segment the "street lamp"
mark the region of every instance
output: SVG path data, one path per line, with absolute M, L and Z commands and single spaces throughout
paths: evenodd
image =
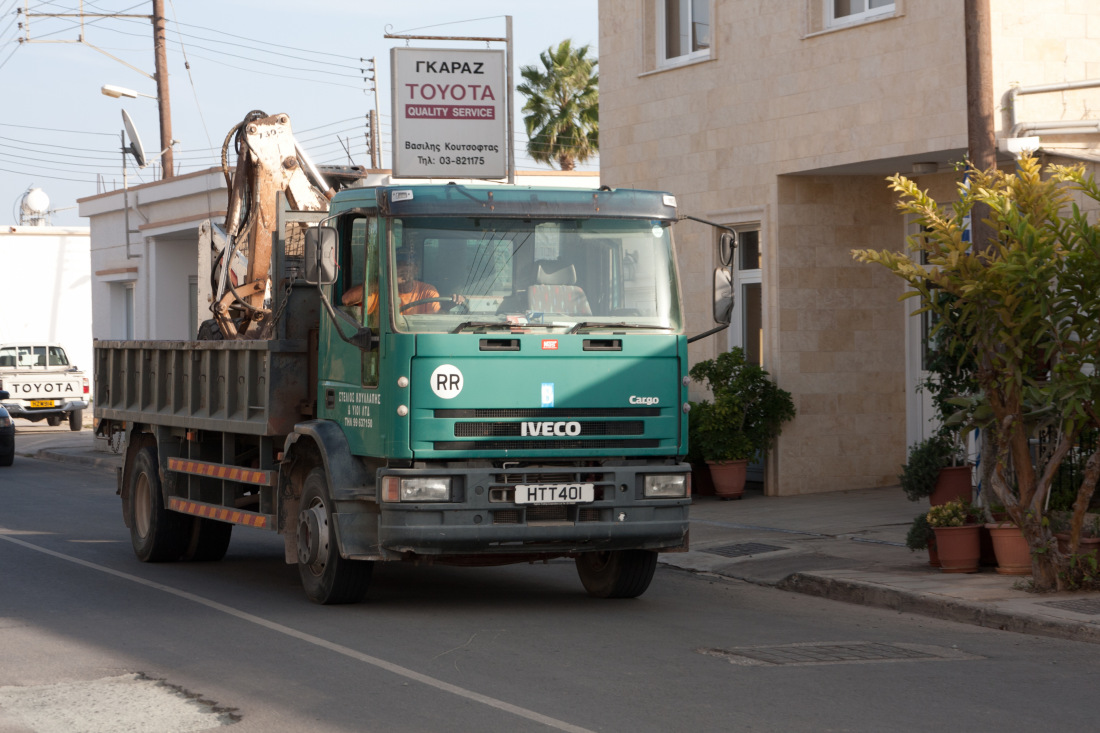
M 114 98 L 124 97 L 131 98 L 144 97 L 152 99 L 157 99 L 156 95 L 150 95 L 114 85 L 105 85 L 101 87 L 101 93 L 107 96 Z
M 165 97 L 143 93 L 123 87 L 108 84 L 101 87 L 101 94 L 115 99 L 123 97 L 132 98 L 142 97 L 157 100 L 160 117 L 161 144 L 164 148 L 161 154 L 162 162 L 162 178 L 171 178 L 174 174 L 173 167 L 174 163 L 172 150 L 172 146 L 175 142 L 171 134 L 171 125 L 166 86 L 163 91 Z M 161 84 L 158 79 L 158 95 L 161 91 Z

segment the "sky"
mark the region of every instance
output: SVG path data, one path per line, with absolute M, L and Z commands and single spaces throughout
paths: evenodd
M 506 15 L 512 16 L 516 81 L 523 65 L 539 65 L 539 53 L 567 39 L 591 47 L 591 57 L 598 56 L 597 0 L 471 0 L 460 4 L 451 0 L 314 0 L 308 3 L 288 0 L 165 0 L 170 103 L 177 173 L 187 173 L 220 165 L 220 150 L 227 133 L 252 110 L 289 115 L 296 138 L 316 164 L 349 165 L 370 166 L 365 119 L 374 105 L 374 92 L 364 59 L 376 58 L 383 167 L 390 167 L 391 128 L 389 48 L 406 44 L 423 48 L 505 48 L 503 43 L 386 39 L 385 34 L 449 36 L 505 37 Z M 0 0 L 0 225 L 19 223 L 19 201 L 30 186 L 40 188 L 49 196 L 52 226 L 87 226 L 77 212 L 77 199 L 122 187 L 121 137 L 123 108 L 132 117 L 149 159 L 159 150 L 158 102 L 148 97 L 112 99 L 100 91 L 108 83 L 155 97 L 153 33 L 149 19 L 119 16 L 152 14 L 150 0 Z M 525 97 L 516 93 L 516 164 L 519 171 L 551 169 L 528 158 L 521 109 Z M 128 162 L 129 185 L 156 180 L 153 167 L 138 171 Z M 79 18 L 41 17 L 78 13 L 83 6 L 83 30 Z M 578 170 L 596 170 L 599 160 L 591 159 Z

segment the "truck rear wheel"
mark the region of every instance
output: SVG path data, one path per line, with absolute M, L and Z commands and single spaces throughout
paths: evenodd
M 82 416 L 83 410 L 73 410 L 68 413 L 68 418 L 69 426 L 71 431 L 79 431 L 83 428 Z
M 185 560 L 208 562 L 220 561 L 226 555 L 230 542 L 233 528 L 233 524 L 195 516 L 190 526 L 189 541 L 187 547 L 182 556 Z
M 307 596 L 316 603 L 327 604 L 353 603 L 362 600 L 368 588 L 373 569 L 373 562 L 348 560 L 340 556 L 332 518 L 333 508 L 328 491 L 326 475 L 322 468 L 314 468 L 307 476 L 303 484 L 298 521 L 298 566 L 302 584 Z
M 167 510 L 164 503 L 155 449 L 145 445 L 137 453 L 132 463 L 129 494 L 131 525 L 130 531 L 133 548 L 138 558 L 144 562 L 169 562 L 179 559 L 187 547 L 188 536 L 184 533 L 186 519 L 181 515 Z
M 46 416 L 46 421 L 49 426 L 54 427 L 61 425 L 61 417 L 56 415 Z
M 576 565 L 581 581 L 589 595 L 602 598 L 634 598 L 645 592 L 651 581 L 655 571 L 657 560 L 657 552 L 642 550 L 622 550 L 584 553 L 576 557 Z

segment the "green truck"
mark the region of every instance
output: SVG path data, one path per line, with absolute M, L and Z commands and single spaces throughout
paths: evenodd
M 255 340 L 101 341 L 96 344 L 95 412 L 101 433 L 125 439 L 125 458 L 118 489 L 135 552 L 142 561 L 217 560 L 225 554 L 234 524 L 269 529 L 284 535 L 286 561 L 297 564 L 307 597 L 318 603 L 355 602 L 366 594 L 374 563 L 384 561 L 486 565 L 573 558 L 587 593 L 599 597 L 636 597 L 648 588 L 660 553 L 687 549 L 691 483 L 687 463 L 687 346 L 671 229 L 679 217 L 672 195 L 651 191 L 449 184 L 347 188 L 335 194 L 326 212 L 293 212 L 284 201 L 272 246 L 269 337 Z

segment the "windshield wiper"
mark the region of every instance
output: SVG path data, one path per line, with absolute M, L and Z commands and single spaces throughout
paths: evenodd
M 458 333 L 468 328 L 479 329 L 477 328 L 508 330 L 519 330 L 533 328 L 554 328 L 561 327 L 561 324 L 547 323 L 516 323 L 505 321 L 467 321 L 461 323 L 452 330 L 451 333 Z
M 622 322 L 616 323 L 610 323 L 587 321 L 576 323 L 567 333 L 570 334 L 578 333 L 581 329 L 594 328 L 616 328 L 639 329 L 654 329 L 670 331 L 674 328 L 667 326 L 639 324 Z

